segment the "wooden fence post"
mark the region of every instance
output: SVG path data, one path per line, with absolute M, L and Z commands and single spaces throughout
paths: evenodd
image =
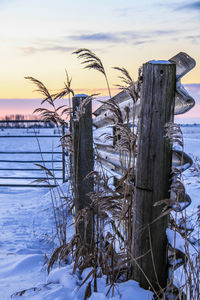
M 136 197 L 134 201 L 133 212 L 133 245 L 132 252 L 135 262 L 133 265 L 133 279 L 139 282 L 141 286 L 147 289 L 149 288 L 159 290 L 159 287 L 165 288 L 167 284 L 167 245 L 166 230 L 168 223 L 168 217 L 165 216 L 155 221 L 162 213 L 163 205 L 153 206 L 157 202 L 170 197 L 169 191 L 170 187 L 171 179 L 172 149 L 169 141 L 164 137 L 165 133 L 164 125 L 168 122 L 173 121 L 175 91 L 176 87 L 176 65 L 168 62 L 149 62 L 143 65 L 143 81 L 141 95 L 141 109 L 136 174 Z
M 73 181 L 75 192 L 75 206 L 76 216 L 83 209 L 90 207 L 91 200 L 87 193 L 93 192 L 93 180 L 91 177 L 86 179 L 86 177 L 93 169 L 94 162 L 93 151 L 92 121 L 92 105 L 90 101 L 84 108 L 84 112 L 78 120 L 76 114 L 76 113 L 79 108 L 82 101 L 87 98 L 87 95 L 82 94 L 80 95 L 76 95 L 72 98 L 73 104 L 73 124 L 72 128 L 73 138 L 73 147 L 74 151 L 73 156 Z M 93 240 L 93 227 L 92 212 L 91 210 L 87 216 L 86 220 L 79 222 L 79 224 L 76 228 L 77 233 L 80 234 L 81 239 L 83 243 L 91 244 L 92 246 Z

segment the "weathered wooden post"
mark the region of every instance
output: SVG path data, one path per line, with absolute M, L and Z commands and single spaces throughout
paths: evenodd
M 162 212 L 163 205 L 153 206 L 157 202 L 171 197 L 169 191 L 170 187 L 172 152 L 170 142 L 164 137 L 165 133 L 164 125 L 168 122 L 173 121 L 175 91 L 176 89 L 176 65 L 166 61 L 152 61 L 143 65 L 143 81 L 141 95 L 141 110 L 138 149 L 136 175 L 136 197 L 134 204 L 133 245 L 132 251 L 135 262 L 133 266 L 133 279 L 139 282 L 141 286 L 147 289 L 150 287 L 156 290 L 166 287 L 167 281 L 167 247 L 166 228 L 168 224 L 168 216 L 160 217 Z
M 85 178 L 93 169 L 94 162 L 93 153 L 93 147 L 92 124 L 92 105 L 90 101 L 84 108 L 84 111 L 81 116 L 77 119 L 77 111 L 80 107 L 81 102 L 83 102 L 88 96 L 84 94 L 76 95 L 72 98 L 73 104 L 73 124 L 72 128 L 73 140 L 73 181 L 75 192 L 75 204 L 76 216 L 83 208 L 90 208 L 91 200 L 88 194 L 93 191 L 93 178 Z M 76 229 L 78 234 L 80 234 L 81 239 L 83 244 L 92 244 L 93 240 L 93 231 L 92 212 L 90 211 L 86 221 L 80 221 Z

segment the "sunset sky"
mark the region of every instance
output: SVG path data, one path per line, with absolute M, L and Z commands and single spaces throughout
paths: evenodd
M 54 91 L 63 87 L 63 83 L 65 79 L 65 67 L 73 79 L 73 88 L 78 92 L 92 93 L 98 89 L 104 96 L 107 92 L 104 79 L 99 72 L 85 70 L 72 52 L 79 48 L 88 48 L 95 52 L 102 60 L 106 69 L 111 87 L 120 83 L 117 72 L 111 68 L 115 66 L 126 67 L 136 80 L 137 70 L 145 62 L 152 59 L 168 59 L 181 51 L 186 52 L 196 60 L 196 68 L 183 78 L 182 83 L 187 84 L 194 84 L 191 91 L 197 98 L 197 104 L 200 100 L 200 1 L 186 1 L 170 0 L 166 1 L 154 0 L 142 0 L 138 1 L 128 0 L 78 0 L 74 1 L 62 0 L 0 0 L 0 99 L 1 115 L 7 112 L 13 113 L 19 106 L 17 102 L 4 99 L 27 99 L 27 113 L 33 103 L 31 98 L 39 98 L 39 94 L 33 93 L 34 87 L 23 76 L 33 76 L 45 83 L 47 87 Z M 117 89 L 112 89 L 114 95 Z M 194 113 L 197 114 L 198 105 Z

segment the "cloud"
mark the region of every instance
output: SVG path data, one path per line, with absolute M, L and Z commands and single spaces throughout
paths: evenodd
M 184 39 L 193 40 L 191 41 L 196 41 L 200 39 L 200 35 L 189 35 L 184 37 L 186 38 Z
M 137 40 L 133 41 L 133 45 L 137 45 L 135 46 L 149 43 L 153 43 L 157 41 L 152 39 L 150 40 Z
M 136 45 L 138 45 L 142 44 L 156 41 L 159 37 L 173 35 L 178 33 L 178 31 L 176 30 L 153 30 L 148 32 L 148 31 L 143 32 L 141 31 L 132 31 L 112 32 L 113 33 L 106 32 L 88 33 L 72 35 L 67 38 L 69 38 L 74 41 L 78 41 L 97 42 L 118 43 L 131 42 Z
M 77 47 L 77 42 L 96 43 L 104 43 L 116 45 L 121 43 L 126 44 L 130 44 L 138 46 L 143 44 L 154 43 L 160 40 L 165 39 L 170 39 L 177 38 L 175 39 L 182 38 L 182 31 L 173 29 L 169 30 L 159 30 L 155 29 L 155 30 L 144 31 L 140 30 L 135 30 L 112 32 L 85 32 L 87 33 L 78 32 L 74 35 L 64 36 L 56 40 L 50 41 L 35 41 L 33 46 L 28 46 L 20 47 L 21 52 L 25 55 L 30 55 L 38 53 L 47 52 L 62 52 L 60 53 L 73 52 Z M 198 34 L 194 34 L 188 35 L 183 38 L 197 42 L 200 36 Z M 73 41 L 74 47 L 65 46 L 69 41 L 69 40 Z
M 130 38 L 147 38 L 149 37 L 145 34 L 142 34 L 137 32 L 133 32 L 129 31 L 131 32 L 115 32 L 111 33 L 105 32 L 92 33 L 84 34 L 80 34 L 69 36 L 70 39 L 77 41 L 81 41 L 98 42 L 105 42 L 116 43 L 125 42 Z
M 197 46 L 198 44 L 199 46 L 200 40 L 200 35 L 188 35 L 184 37 L 184 39 L 189 41 L 190 44 L 193 44 Z
M 144 31 L 146 32 L 138 31 L 131 31 L 121 32 L 121 35 L 128 39 L 132 38 L 130 39 L 136 40 L 136 42 L 140 43 L 140 41 L 145 42 L 152 42 L 152 37 L 154 41 L 158 40 L 160 37 L 164 36 L 164 37 L 168 36 L 172 36 L 176 34 L 176 35 L 180 32 L 177 30 L 152 30 L 150 31 Z
M 183 5 L 178 7 L 177 9 L 185 9 L 196 10 L 200 10 L 200 1 L 196 1 L 191 3 L 185 4 Z
M 52 45 L 48 46 L 38 47 L 40 46 L 21 47 L 20 50 L 24 53 L 22 54 L 29 55 L 34 54 L 40 52 L 45 52 L 49 51 L 56 52 L 64 52 L 62 53 L 69 52 L 73 52 L 75 48 L 73 47 L 69 47 L 58 45 Z
M 127 17 L 131 12 L 132 14 L 132 12 L 134 8 L 132 7 L 127 7 L 125 8 L 114 8 L 113 11 L 115 13 L 120 17 Z
M 119 37 L 118 34 L 114 33 L 94 33 L 90 34 L 86 34 L 74 35 L 68 37 L 73 40 L 86 41 L 103 41 L 114 42 L 119 41 Z

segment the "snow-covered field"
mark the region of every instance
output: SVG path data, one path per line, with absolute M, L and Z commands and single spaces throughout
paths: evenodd
M 0 152 L 38 152 L 43 151 L 47 152 L 47 151 L 51 152 L 53 148 L 54 152 L 60 152 L 61 150 L 59 146 L 59 141 L 57 130 L 54 135 L 54 129 L 26 129 L 17 129 L 13 128 L 11 129 L 5 129 L 2 131 L 0 131 Z M 31 161 L 42 161 L 43 159 L 48 161 L 57 160 L 61 160 L 62 158 L 60 154 L 51 154 L 43 154 L 42 157 L 40 153 L 38 154 L 8 154 L 0 153 L 0 168 L 3 169 L 9 168 L 10 169 L 37 169 L 32 171 L 0 170 L 0 177 L 41 177 L 42 173 L 41 170 L 32 163 L 28 163 Z M 7 178 L 9 179 L 0 179 L 0 184 L 9 183 L 18 184 L 29 184 L 34 180 L 26 179 L 28 180 L 20 179 L 15 180 Z M 49 168 L 62 168 L 62 162 L 56 162 L 54 163 L 45 163 L 45 166 Z M 22 163 L 2 162 L 2 160 L 13 161 L 26 161 L 26 163 Z M 9 137 L 10 136 L 17 136 L 34 136 L 32 137 L 25 138 Z M 55 175 L 59 175 L 59 177 L 62 177 L 62 172 L 55 172 Z M 49 135 L 53 136 L 52 138 L 40 137 L 41 136 L 49 136 Z M 38 137 L 38 141 L 35 137 L 35 133 Z M 6 138 L 3 136 L 7 136 Z
M 73 266 L 69 265 L 61 268 L 54 268 L 48 277 L 46 270 L 46 259 L 49 257 L 56 245 L 54 238 L 55 229 L 51 204 L 50 195 L 47 188 L 28 188 L 0 187 L 0 296 L 0 300 L 5 300 L 10 299 L 11 295 L 19 291 L 28 290 L 20 296 L 13 296 L 14 299 L 55 300 L 59 300 L 84 299 L 84 286 L 78 289 L 81 279 L 79 274 L 72 275 Z M 114 298 L 114 300 L 122 299 L 127 300 L 132 299 L 141 300 L 152 299 L 152 293 L 141 289 L 136 282 L 130 281 L 119 285 L 118 292 Z M 0 138 L 0 151 L 38 151 L 37 141 L 34 139 Z M 193 154 L 200 157 L 200 126 L 181 127 L 184 134 L 185 152 Z M 192 177 L 191 173 L 188 169 L 184 174 L 186 187 L 188 193 L 192 199 L 192 204 L 188 209 L 188 213 L 192 212 L 199 204 L 199 197 L 200 187 L 197 178 Z M 59 140 L 53 139 L 43 138 L 40 144 L 43 151 L 60 151 L 56 148 Z M 103 277 L 98 283 L 99 292 L 92 295 L 90 299 L 97 300 L 101 300 L 105 299 L 106 290 L 105 285 L 105 278 Z M 33 172 L 5 171 L 0 171 L 0 176 L 34 176 Z M 5 159 L 19 159 L 19 155 L 11 155 L 1 154 L 0 160 Z M 28 156 L 24 155 L 21 159 L 28 160 L 35 160 L 40 158 L 37 156 Z M 1 168 L 6 168 L 9 163 L 1 163 Z M 84 278 L 90 270 L 85 270 L 82 276 Z M 37 171 L 34 175 L 41 176 L 41 171 Z M 69 238 L 73 233 L 71 228 L 68 233 Z M 7 134 L 6 131 L 1 131 L 0 135 Z M 20 167 L 27 167 L 27 165 L 20 164 Z M 44 130 L 40 130 L 40 134 L 44 134 Z M 12 168 L 17 167 L 13 162 Z M 0 183 L 6 182 L 3 178 Z M 10 179 L 9 182 L 15 182 Z
M 187 126 L 181 127 L 183 133 L 184 141 L 184 151 L 192 157 L 193 161 L 195 161 L 195 157 L 196 157 L 200 158 L 200 125 L 196 125 L 198 126 Z M 190 196 L 192 200 L 192 201 L 191 205 L 187 208 L 187 214 L 191 214 L 196 211 L 197 208 L 200 204 L 199 194 L 200 192 L 200 175 L 199 173 L 199 177 L 192 176 L 191 169 L 187 169 L 183 174 L 184 183 L 186 190 L 186 191 Z

